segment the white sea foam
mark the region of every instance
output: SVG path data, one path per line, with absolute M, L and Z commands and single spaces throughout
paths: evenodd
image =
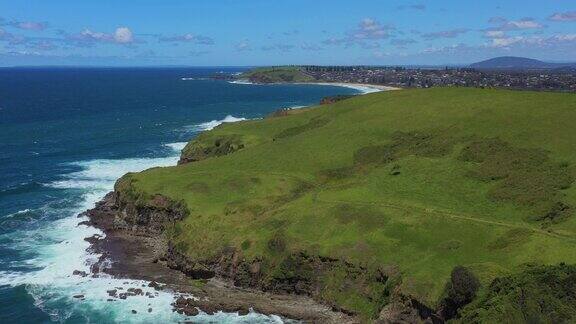
M 224 123 L 230 123 L 242 121 L 246 120 L 246 118 L 240 118 L 229 115 L 227 115 L 224 119 L 220 120 L 215 120 L 185 127 L 185 131 L 190 131 L 197 132 L 210 130 Z
M 379 92 L 384 91 L 384 90 L 377 88 L 368 86 L 358 85 L 337 85 L 340 86 L 349 88 L 354 89 L 364 94 Z
M 257 84 L 256 84 L 247 80 L 237 80 L 233 81 L 227 81 L 232 84 L 249 85 L 259 85 Z
M 209 80 L 209 78 L 201 77 L 182 77 L 181 80 L 184 81 L 192 81 L 205 80 Z
M 182 149 L 186 146 L 188 142 L 175 142 L 177 143 L 172 143 L 164 144 L 164 146 L 169 148 L 173 150 L 174 152 L 179 153 L 180 153 Z
M 289 106 L 288 109 L 299 109 L 309 107 L 305 105 L 292 105 L 294 106 Z
M 129 172 L 138 172 L 152 167 L 161 166 L 168 166 L 176 164 L 178 158 L 177 154 L 172 156 L 157 158 L 139 158 L 117 159 L 100 159 L 70 163 L 82 169 L 79 171 L 64 175 L 62 180 L 52 182 L 46 185 L 54 188 L 69 189 L 80 189 L 101 191 L 111 190 L 115 181 L 123 175 Z
M 2 217 L 4 218 L 9 218 L 21 215 L 30 213 L 31 211 L 31 209 L 23 209 L 25 210 L 20 210 L 11 214 L 9 214 Z
M 24 285 L 35 301 L 35 305 L 49 314 L 54 321 L 64 321 L 72 315 L 79 316 L 101 316 L 104 321 L 111 322 L 164 323 L 185 321 L 186 317 L 172 311 L 171 305 L 175 297 L 174 293 L 163 291 L 157 291 L 147 286 L 148 282 L 139 280 L 116 279 L 106 275 L 97 278 L 73 275 L 74 270 L 90 272 L 90 266 L 96 262 L 101 255 L 88 253 L 89 243 L 83 239 L 97 234 L 105 236 L 98 228 L 77 224 L 87 218 L 77 218 L 77 214 L 94 206 L 108 191 L 112 190 L 115 180 L 127 172 L 140 171 L 151 167 L 174 165 L 178 158 L 177 153 L 184 143 L 172 143 L 165 145 L 175 150 L 171 156 L 158 158 L 100 159 L 73 163 L 81 170 L 63 176 L 61 180 L 47 184 L 51 187 L 69 190 L 71 195 L 77 195 L 77 203 L 70 207 L 46 206 L 43 212 L 50 214 L 57 220 L 48 223 L 42 227 L 32 230 L 11 232 L 2 236 L 11 242 L 10 248 L 30 256 L 27 260 L 10 264 L 16 270 L 0 271 L 0 286 L 4 285 L 13 286 Z M 202 314 L 192 319 L 197 322 L 226 322 L 230 323 L 249 322 L 271 323 L 280 320 L 276 317 L 252 313 L 245 315 L 219 313 L 212 316 Z M 155 299 L 144 296 L 133 296 L 123 300 L 117 299 L 111 302 L 107 290 L 123 287 L 125 292 L 128 288 L 139 288 L 154 295 Z M 82 298 L 73 298 L 81 294 Z

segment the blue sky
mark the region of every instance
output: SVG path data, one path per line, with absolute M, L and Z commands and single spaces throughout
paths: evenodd
M 501 55 L 525 56 L 550 61 L 576 61 L 576 0 L 533 0 L 467 1 L 417 0 L 413 1 L 273 0 L 60 0 L 10 0 L 0 2 L 0 66 L 29 65 L 174 65 L 219 66 L 296 64 L 340 64 L 344 65 L 367 64 L 385 65 L 400 64 L 463 64 Z

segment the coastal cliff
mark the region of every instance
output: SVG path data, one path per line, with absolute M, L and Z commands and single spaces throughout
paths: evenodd
M 130 175 L 127 175 L 117 181 L 114 192 L 109 193 L 94 209 L 87 212 L 91 219 L 91 224 L 109 232 L 121 232 L 141 237 L 154 242 L 152 252 L 156 257 L 151 261 L 181 272 L 193 280 L 203 280 L 219 278 L 236 287 L 249 288 L 281 295 L 299 295 L 308 296 L 317 301 L 328 306 L 334 313 L 342 313 L 340 320 L 352 322 L 362 321 L 360 314 L 347 307 L 344 296 L 348 294 L 360 294 L 365 298 L 376 301 L 378 306 L 374 311 L 381 322 L 394 322 L 402 318 L 411 323 L 429 321 L 440 321 L 429 308 L 394 291 L 399 277 L 395 270 L 362 266 L 341 260 L 315 255 L 309 255 L 303 251 L 288 254 L 280 259 L 270 258 L 247 259 L 240 250 L 230 249 L 222 251 L 213 258 L 206 260 L 195 260 L 181 253 L 170 239 L 170 230 L 176 221 L 183 219 L 189 213 L 184 205 L 161 195 L 145 197 L 135 191 L 131 184 Z M 218 306 L 192 299 L 181 298 L 174 302 L 175 310 L 195 315 L 194 308 L 211 311 L 219 310 L 240 311 L 249 307 L 231 306 L 217 301 Z M 338 283 L 343 299 L 338 299 L 325 295 L 327 291 L 337 287 L 329 287 L 334 276 L 345 278 L 343 282 Z M 269 249 L 278 253 L 284 252 L 285 243 L 281 237 L 269 242 Z M 270 306 L 267 311 L 273 314 L 279 313 L 289 317 L 296 315 Z M 303 319 L 316 317 L 313 311 L 309 314 Z
M 221 281 L 235 288 L 309 299 L 302 308 L 315 310 L 307 315 L 274 303 L 275 297 L 256 306 L 291 318 L 330 319 L 342 322 L 441 322 L 446 320 L 505 321 L 508 315 L 500 310 L 514 308 L 514 319 L 531 315 L 569 321 L 571 314 L 563 310 L 576 307 L 568 291 L 553 288 L 572 272 L 572 266 L 550 265 L 576 262 L 573 236 L 573 191 L 575 155 L 570 148 L 572 136 L 559 136 L 551 126 L 575 118 L 571 95 L 472 89 L 428 89 L 369 94 L 301 110 L 288 110 L 269 118 L 222 125 L 197 137 L 184 148 L 179 165 L 129 174 L 120 179 L 105 205 L 113 230 L 150 239 L 155 255 L 149 262 L 202 282 Z M 521 304 L 514 293 L 518 288 L 531 292 L 525 297 L 536 305 L 541 297 L 555 305 L 551 310 Z M 174 303 L 181 312 L 206 306 L 186 297 Z M 510 127 L 509 120 L 528 120 L 534 130 L 527 134 L 524 127 Z M 534 263 L 536 268 L 525 268 L 525 263 Z

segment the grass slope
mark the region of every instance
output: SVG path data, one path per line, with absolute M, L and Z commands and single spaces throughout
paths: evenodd
M 572 125 L 576 117 L 576 97 L 572 94 L 521 92 L 458 88 L 436 88 L 385 92 L 360 96 L 330 105 L 294 111 L 288 116 L 223 125 L 202 135 L 188 146 L 212 146 L 222 138 L 232 138 L 243 143 L 243 148 L 233 153 L 175 167 L 157 168 L 131 175 L 135 190 L 150 195 L 158 193 L 186 203 L 191 213 L 171 234 L 179 249 L 191 257 L 210 258 L 229 245 L 242 250 L 246 258 L 273 257 L 269 242 L 281 239 L 287 251 L 300 251 L 347 260 L 354 263 L 387 267 L 401 273 L 401 290 L 433 307 L 438 304 L 453 267 L 462 265 L 475 272 L 484 287 L 495 277 L 514 273 L 521 264 L 528 262 L 547 264 L 576 261 L 576 218 L 571 214 L 576 205 L 576 187 L 572 185 L 576 155 L 576 129 Z M 326 289 L 326 298 L 373 316 L 375 311 L 369 302 Z
M 305 73 L 297 67 L 285 66 L 287 67 L 275 67 L 257 68 L 244 73 L 239 78 L 251 80 L 252 82 L 263 83 L 293 82 L 312 82 L 316 80 Z

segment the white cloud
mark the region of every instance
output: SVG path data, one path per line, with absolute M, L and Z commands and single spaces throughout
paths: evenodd
M 20 29 L 25 30 L 42 31 L 48 28 L 48 23 L 44 22 L 24 21 L 10 20 L 12 21 L 3 22 L 3 18 L 0 18 L 0 22 L 2 25 Z
M 523 36 L 510 37 L 496 38 L 492 39 L 491 47 L 500 48 L 506 48 L 510 47 L 514 45 L 535 46 L 542 48 L 548 48 L 554 46 L 565 44 L 576 44 L 576 34 L 560 34 L 548 37 L 536 36 L 529 37 Z
M 173 42 L 171 43 L 185 42 L 203 45 L 213 45 L 215 41 L 211 38 L 206 36 L 189 33 L 186 33 L 186 34 L 167 37 L 168 36 L 163 36 L 159 37 L 159 41 L 164 42 Z
M 555 13 L 548 18 L 549 20 L 559 22 L 576 22 L 576 11 L 571 11 L 569 12 Z
M 322 43 L 326 45 L 345 45 L 346 47 L 351 46 L 356 44 L 361 46 L 364 48 L 375 48 L 379 47 L 378 41 L 380 40 L 389 38 L 396 29 L 393 25 L 387 24 L 383 24 L 371 18 L 363 18 L 356 28 L 347 32 L 345 36 L 340 38 L 333 37 L 325 40 Z
M 491 19 L 490 22 L 494 24 L 494 23 L 498 24 L 497 27 L 490 29 L 492 30 L 511 31 L 518 30 L 537 29 L 541 29 L 545 27 L 533 18 L 528 17 L 523 19 L 510 21 L 503 18 Z
M 134 42 L 133 34 L 131 30 L 129 28 L 125 27 L 121 27 L 117 28 L 114 34 L 114 41 L 117 43 L 122 44 L 126 44 Z
M 127 27 L 119 27 L 112 33 L 108 33 L 93 31 L 89 29 L 84 30 L 78 34 L 65 34 L 67 40 L 75 44 L 83 46 L 88 46 L 92 45 L 96 43 L 110 43 L 123 45 L 127 45 L 135 43 L 137 41 L 134 39 L 133 32 Z
M 495 47 L 508 47 L 514 44 L 521 42 L 525 40 L 523 37 L 519 36 L 515 37 L 501 38 L 494 38 L 492 41 L 492 46 Z
M 509 28 L 516 29 L 531 29 L 542 28 L 543 26 L 539 23 L 533 20 L 529 19 L 524 19 L 526 20 L 512 21 L 508 22 L 505 26 L 508 26 Z
M 455 38 L 462 34 L 469 32 L 469 29 L 463 28 L 459 28 L 455 29 L 436 32 L 426 33 L 422 34 L 421 36 L 426 39 L 430 40 L 444 38 Z
M 565 34 L 563 35 L 557 35 L 553 36 L 553 39 L 563 42 L 576 42 L 576 34 Z
M 352 37 L 358 40 L 369 39 L 381 39 L 389 37 L 392 30 L 394 30 L 394 27 L 390 25 L 383 25 L 373 19 L 369 18 L 364 18 L 360 23 L 357 29 L 351 33 Z
M 485 37 L 490 38 L 503 38 L 505 37 L 505 33 L 503 31 L 497 30 L 489 30 L 484 33 L 484 35 Z
M 28 30 L 33 30 L 40 31 L 45 29 L 48 27 L 47 23 L 41 22 L 32 22 L 28 21 L 26 22 L 15 22 L 11 23 L 11 26 L 21 29 Z
M 248 41 L 247 40 L 243 40 L 238 43 L 235 44 L 235 49 L 238 51 L 246 51 L 251 50 L 251 47 Z
M 85 29 L 79 34 L 74 37 L 78 39 L 78 40 L 85 41 L 111 41 L 112 37 L 108 34 L 100 32 L 94 32 L 88 29 Z

